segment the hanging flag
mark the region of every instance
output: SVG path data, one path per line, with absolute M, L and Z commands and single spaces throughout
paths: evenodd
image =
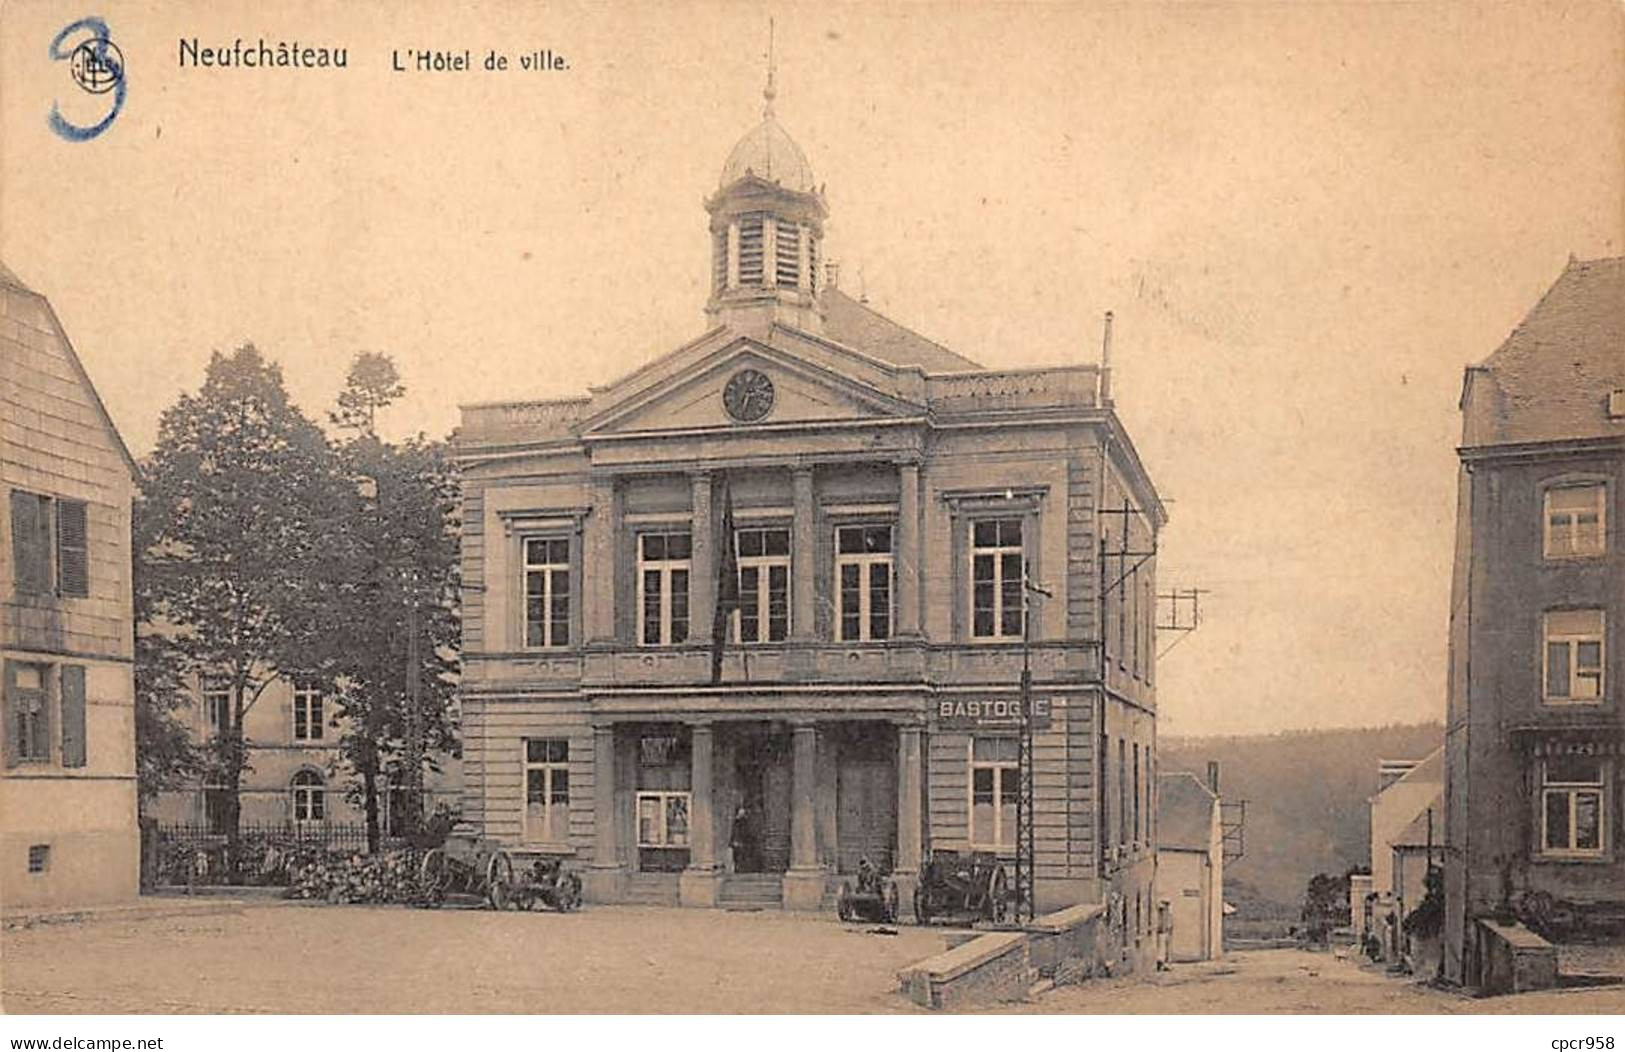
M 721 684 L 724 647 L 732 616 L 739 605 L 739 578 L 734 536 L 735 531 L 731 487 L 727 474 L 722 473 L 717 501 L 720 505 L 720 528 L 713 536 L 713 543 L 720 548 L 716 558 L 717 573 L 712 631 L 711 669 L 711 684 Z

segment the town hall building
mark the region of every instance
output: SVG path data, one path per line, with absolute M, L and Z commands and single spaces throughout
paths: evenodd
M 737 143 L 706 206 L 713 255 L 706 332 L 581 398 L 466 405 L 455 443 L 463 484 L 464 821 L 521 853 L 566 855 L 595 899 L 711 906 L 755 895 L 787 908 L 816 909 L 863 858 L 896 877 L 906 906 L 923 861 L 935 850 L 983 850 L 1014 858 L 1021 668 L 1030 660 L 1035 731 L 1035 899 L 1038 910 L 1101 902 L 1128 958 L 1151 950 L 1155 795 L 1155 544 L 1166 513 L 1111 403 L 1109 370 L 1093 365 L 990 371 L 879 314 L 829 281 L 820 262 L 828 204 L 803 153 L 773 116 L 771 87 L 764 121 Z M 713 674 L 713 625 L 727 633 L 718 676 Z

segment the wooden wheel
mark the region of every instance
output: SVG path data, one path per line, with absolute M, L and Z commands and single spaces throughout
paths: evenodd
M 437 907 L 443 902 L 450 876 L 446 857 L 443 850 L 436 848 L 426 852 L 419 869 L 419 888 L 426 904 L 432 907 Z
M 485 876 L 487 899 L 492 908 L 500 911 L 508 906 L 511 898 L 511 889 L 514 883 L 513 867 L 511 859 L 506 852 L 500 850 L 493 853 L 487 863 Z
M 923 884 L 914 891 L 913 901 L 915 916 L 917 923 L 924 925 L 929 923 L 931 919 L 931 914 L 928 894 Z
M 572 912 L 580 908 L 582 900 L 582 887 L 580 878 L 571 872 L 561 877 L 558 883 L 557 899 L 559 912 Z

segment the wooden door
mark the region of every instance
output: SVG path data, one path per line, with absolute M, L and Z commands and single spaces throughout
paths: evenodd
M 892 764 L 884 761 L 864 760 L 844 760 L 837 768 L 837 862 L 840 873 L 856 873 L 860 859 L 865 857 L 884 873 L 891 870 L 894 856 L 897 824 L 896 777 Z

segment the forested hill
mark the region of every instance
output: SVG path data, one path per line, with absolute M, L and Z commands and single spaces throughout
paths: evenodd
M 1443 725 L 1432 723 L 1363 729 L 1290 732 L 1264 736 L 1159 739 L 1159 772 L 1188 771 L 1204 778 L 1209 759 L 1221 764 L 1221 796 L 1228 800 L 1246 800 L 1245 856 L 1225 869 L 1226 898 L 1245 914 L 1256 914 L 1271 904 L 1295 912 L 1310 878 L 1319 872 L 1338 874 L 1369 863 L 1369 798 L 1376 793 L 1378 761 L 1382 759 L 1421 759 L 1443 743 Z

